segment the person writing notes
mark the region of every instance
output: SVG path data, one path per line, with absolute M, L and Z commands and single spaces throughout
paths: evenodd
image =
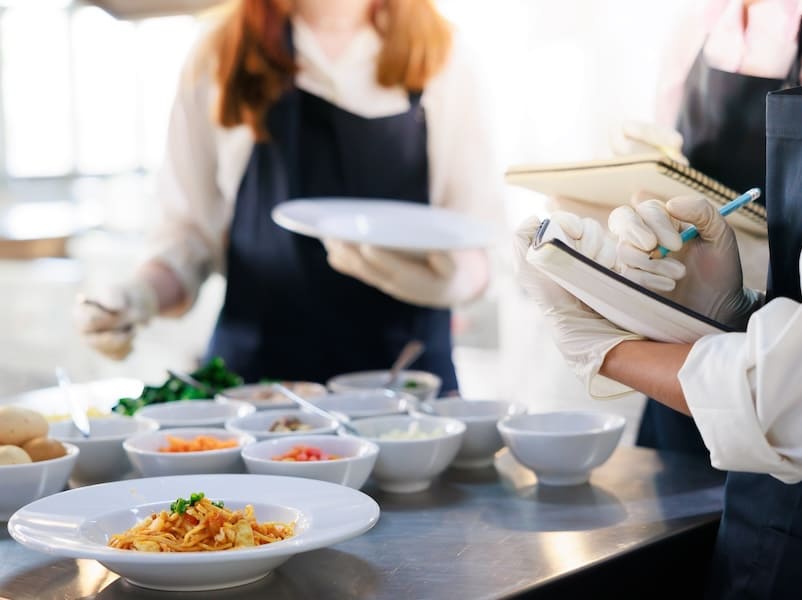
M 502 182 L 494 167 L 490 127 L 482 88 L 466 45 L 428 0 L 240 0 L 196 49 L 183 73 L 171 117 L 166 158 L 156 192 L 164 210 L 163 223 L 155 233 L 153 255 L 130 282 L 79 305 L 79 324 L 88 343 L 105 354 L 121 359 L 130 352 L 136 328 L 157 315 L 180 315 L 191 306 L 202 283 L 213 270 L 227 274 L 226 298 L 208 350 L 250 381 L 268 376 L 322 381 L 339 372 L 387 367 L 410 338 L 424 340 L 427 350 L 416 365 L 442 377 L 444 392 L 457 389 L 452 361 L 449 308 L 480 296 L 488 280 L 488 259 L 483 251 L 442 252 L 416 257 L 377 248 L 304 238 L 281 229 L 271 221 L 271 208 L 291 198 L 320 197 L 383 198 L 435 205 L 477 215 L 491 214 Z
M 693 344 L 669 344 L 638 339 L 577 302 L 526 262 L 526 252 L 518 251 L 519 278 L 539 304 L 546 298 L 554 305 L 545 312 L 558 346 L 593 395 L 610 397 L 633 388 L 648 394 L 670 409 L 692 416 L 715 467 L 728 470 L 724 510 L 714 553 L 707 598 L 798 598 L 802 583 L 802 397 L 802 371 L 798 368 L 802 347 L 802 292 L 800 285 L 802 254 L 802 87 L 769 94 L 767 101 L 767 202 L 770 254 L 769 284 L 765 295 L 742 286 L 738 248 L 731 227 L 705 199 L 681 198 L 652 203 L 647 213 L 634 214 L 627 206 L 611 216 L 611 225 L 621 238 L 617 260 L 629 270 L 642 272 L 641 282 L 675 293 L 675 298 L 722 321 L 745 326 L 743 331 L 704 336 Z M 677 264 L 647 258 L 658 244 L 674 244 L 681 221 L 696 226 L 700 234 L 673 254 Z M 531 236 L 531 222 L 519 228 L 517 248 L 526 248 Z

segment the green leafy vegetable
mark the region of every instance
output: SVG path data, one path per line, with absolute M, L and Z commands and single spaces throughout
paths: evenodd
M 144 406 L 151 404 L 168 402 L 180 400 L 207 399 L 208 394 L 193 386 L 189 385 L 174 377 L 170 377 L 160 386 L 145 386 L 141 395 L 137 398 L 121 398 L 113 410 L 118 413 L 131 416 Z M 222 358 L 214 357 L 206 364 L 191 374 L 193 378 L 219 392 L 224 389 L 237 386 L 243 383 L 242 377 L 227 368 Z
M 417 382 L 413 380 L 406 380 L 402 386 L 406 389 L 413 389 L 418 388 L 420 384 Z
M 211 504 L 216 507 L 219 508 L 224 508 L 224 502 L 222 501 L 211 501 Z

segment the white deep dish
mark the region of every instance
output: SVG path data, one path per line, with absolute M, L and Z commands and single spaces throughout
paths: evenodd
M 447 469 L 457 454 L 466 426 L 458 420 L 440 417 L 397 415 L 362 419 L 352 423 L 361 436 L 378 445 L 380 450 L 372 475 L 382 490 L 398 493 L 408 493 L 421 491 L 427 489 L 434 478 Z M 411 436 L 424 435 L 428 437 L 413 437 L 406 439 L 382 437 L 395 434 L 406 431 Z
M 334 239 L 348 242 L 368 244 L 391 249 L 417 253 L 489 247 L 496 241 L 496 232 L 486 224 L 458 212 L 419 203 L 380 199 L 338 198 L 315 198 L 285 202 L 272 209 L 272 218 L 278 225 L 293 232 L 321 239 Z
M 241 453 L 249 473 L 281 475 L 318 479 L 358 489 L 362 487 L 370 475 L 379 453 L 379 447 L 371 441 L 352 436 L 308 435 L 262 441 L 245 447 Z M 332 454 L 342 457 L 332 460 L 302 462 L 273 460 L 273 457 L 285 454 L 297 445 L 316 447 L 327 454 Z
M 328 380 L 327 385 L 332 392 L 342 392 L 360 390 L 387 389 L 397 392 L 411 395 L 423 402 L 430 401 L 437 397 L 443 381 L 436 375 L 427 371 L 411 370 L 401 371 L 395 384 L 388 386 L 390 375 L 390 370 L 373 370 L 341 374 Z
M 245 472 L 241 457 L 241 449 L 256 440 L 251 435 L 212 428 L 178 428 L 166 429 L 138 434 L 127 439 L 123 445 L 129 459 L 139 473 L 146 477 L 193 474 L 238 473 Z M 233 439 L 237 441 L 237 445 L 229 448 L 188 452 L 162 452 L 158 450 L 168 445 L 168 436 L 191 440 L 200 435 L 212 436 L 224 441 Z
M 70 479 L 79 484 L 97 483 L 121 478 L 131 470 L 132 466 L 123 447 L 125 439 L 139 433 L 158 430 L 158 424 L 155 420 L 144 418 L 135 419 L 131 417 L 119 415 L 110 415 L 106 417 L 90 418 L 90 438 L 84 438 L 71 421 L 62 421 L 50 424 L 49 436 L 62 442 L 68 442 L 80 448 L 80 453 Z
M 322 434 L 334 434 L 340 425 L 335 419 L 330 419 L 316 413 L 300 409 L 286 409 L 284 410 L 277 410 L 259 411 L 246 416 L 233 418 L 226 422 L 225 428 L 230 431 L 248 434 L 259 440 Z M 271 426 L 281 419 L 287 417 L 296 418 L 305 424 L 310 426 L 310 429 L 291 431 L 270 431 Z
M 468 400 L 461 398 L 445 398 L 428 403 L 436 415 L 456 419 L 464 423 L 466 428 L 458 454 L 452 463 L 454 467 L 466 469 L 487 467 L 493 464 L 494 454 L 505 445 L 496 425 L 500 420 L 508 416 L 523 413 L 525 409 L 509 402 L 494 400 Z
M 232 418 L 248 415 L 256 411 L 252 404 L 241 401 L 233 401 L 221 402 L 214 400 L 182 400 L 148 405 L 136 411 L 135 418 L 148 418 L 157 421 L 161 428 L 192 427 L 223 427 L 226 421 Z
M 92 559 L 136 585 L 155 589 L 177 591 L 195 591 L 217 589 L 241 585 L 260 579 L 294 555 L 328 546 L 360 535 L 375 525 L 379 516 L 379 507 L 371 498 L 356 490 L 334 484 L 309 479 L 252 475 L 210 475 L 138 479 L 90 486 L 47 497 L 28 505 L 14 514 L 8 525 L 12 537 L 28 548 L 59 557 Z M 147 553 L 109 548 L 106 544 L 111 534 L 124 532 L 155 510 L 168 510 L 171 501 L 201 490 L 211 499 L 223 501 L 228 508 L 240 508 L 252 503 L 258 521 L 296 521 L 296 532 L 292 538 L 259 547 L 217 552 Z
M 144 385 L 141 380 L 129 378 L 112 378 L 80 383 L 72 383 L 71 392 L 80 406 L 90 409 L 99 413 L 109 413 L 122 397 L 137 397 L 141 395 Z M 37 411 L 49 418 L 58 417 L 64 419 L 70 419 L 69 411 L 66 404 L 63 390 L 56 386 L 26 392 L 4 398 L 0 403 L 17 405 Z
M 274 389 L 273 384 L 269 383 L 248 384 L 224 390 L 218 394 L 217 399 L 224 402 L 235 401 L 243 401 L 253 405 L 258 410 L 266 410 L 282 408 L 296 408 L 295 402 L 287 398 L 280 392 Z M 281 384 L 305 399 L 311 399 L 326 395 L 328 391 L 326 387 L 320 383 L 301 381 L 282 381 Z
M 63 456 L 58 458 L 30 463 L 0 466 L 0 521 L 7 521 L 14 512 L 23 506 L 42 497 L 54 494 L 64 489 L 79 455 L 79 449 L 75 446 L 68 443 L 63 443 L 67 453 Z
M 551 412 L 512 416 L 498 422 L 499 432 L 515 458 L 522 464 L 535 472 L 539 483 L 550 485 L 578 485 L 588 481 L 591 471 L 605 462 L 612 454 L 619 442 L 626 422 L 624 417 L 609 413 L 590 411 L 555 411 Z
M 313 404 L 329 412 L 344 415 L 350 419 L 357 419 L 378 416 L 405 414 L 417 407 L 418 403 L 415 397 L 408 394 L 379 389 L 370 390 L 356 390 L 333 393 L 326 396 L 310 400 Z

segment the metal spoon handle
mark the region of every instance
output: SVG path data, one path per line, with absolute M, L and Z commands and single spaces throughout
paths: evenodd
M 201 382 L 190 375 L 179 371 L 175 371 L 168 369 L 167 372 L 170 376 L 178 379 L 186 384 L 196 388 L 205 393 L 211 398 L 215 397 L 216 391 L 208 385 Z
M 72 389 L 72 384 L 64 368 L 56 366 L 55 373 L 58 383 L 67 402 L 72 420 L 75 426 L 85 439 L 90 437 L 90 424 L 86 412 L 79 405 L 77 399 L 73 396 Z
M 285 386 L 279 383 L 274 383 L 272 387 L 303 408 L 329 419 L 333 420 L 353 435 L 359 435 L 358 431 L 348 423 L 342 420 L 335 415 L 315 405 L 292 391 Z
M 387 385 L 394 384 L 402 371 L 419 357 L 425 349 L 425 345 L 420 340 L 411 340 L 403 348 L 390 370 L 390 377 Z

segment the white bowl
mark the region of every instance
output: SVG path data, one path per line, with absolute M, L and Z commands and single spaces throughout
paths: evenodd
M 231 419 L 226 422 L 225 428 L 230 431 L 249 434 L 258 440 L 265 439 L 273 439 L 281 437 L 295 437 L 302 435 L 334 434 L 340 425 L 336 420 L 327 418 L 312 412 L 299 409 L 259 411 L 252 414 Z M 295 417 L 312 428 L 310 429 L 284 432 L 278 431 L 270 431 L 271 426 L 282 417 Z
M 411 395 L 382 389 L 374 389 L 370 390 L 356 390 L 330 394 L 310 401 L 317 406 L 327 411 L 344 415 L 351 419 L 358 419 L 376 416 L 383 416 L 399 414 L 405 414 L 417 407 L 418 403 L 417 399 Z
M 466 428 L 459 451 L 451 466 L 459 468 L 483 468 L 493 464 L 494 454 L 505 445 L 497 428 L 498 421 L 508 416 L 523 413 L 525 409 L 509 402 L 493 400 L 468 400 L 460 398 L 445 398 L 428 403 L 436 415 L 456 419 L 464 423 Z
M 233 401 L 244 401 L 253 405 L 259 410 L 286 408 L 295 408 L 296 404 L 274 389 L 270 383 L 258 383 L 245 385 L 224 390 L 218 395 L 218 399 L 224 402 Z M 320 383 L 299 381 L 281 381 L 283 385 L 305 399 L 311 399 L 326 395 L 328 389 Z
M 548 485 L 577 485 L 588 481 L 591 470 L 605 462 L 612 454 L 621 438 L 626 421 L 624 417 L 613 414 L 589 411 L 558 411 L 552 412 L 513 416 L 499 422 L 498 429 L 504 441 L 518 462 L 531 469 L 536 473 L 539 482 Z
M 394 416 L 368 418 L 355 421 L 352 424 L 361 436 L 377 444 L 380 450 L 373 472 L 373 477 L 381 489 L 391 492 L 402 493 L 422 491 L 429 487 L 432 480 L 445 470 L 457 455 L 465 428 L 463 423 L 454 419 L 421 415 L 417 416 L 400 415 Z M 432 437 L 413 439 L 384 439 L 380 436 L 397 430 L 422 432 Z
M 245 470 L 240 456 L 242 448 L 255 440 L 252 436 L 213 428 L 175 428 L 143 433 L 129 438 L 122 444 L 132 464 L 144 477 L 190 474 L 240 473 Z M 215 450 L 188 452 L 160 452 L 159 448 L 168 445 L 167 436 L 179 437 L 185 439 L 193 439 L 200 435 L 210 435 L 222 440 L 236 439 L 238 443 L 235 447 Z
M 247 402 L 237 401 L 221 402 L 214 400 L 183 400 L 154 404 L 146 406 L 137 411 L 134 418 L 148 418 L 156 420 L 161 428 L 190 427 L 223 427 L 227 420 L 235 417 L 244 416 L 255 412 L 255 407 Z
M 357 489 L 361 488 L 371 473 L 379 453 L 379 447 L 370 441 L 352 436 L 310 435 L 266 440 L 249 445 L 241 451 L 248 472 L 256 474 L 282 475 L 317 479 L 348 486 Z M 273 460 L 273 457 L 284 454 L 297 445 L 316 447 L 328 454 L 335 454 L 343 458 L 331 460 L 307 462 L 300 462 Z
M 62 457 L 37 462 L 13 465 L 0 465 L 0 521 L 7 521 L 15 511 L 35 500 L 62 491 L 66 485 L 80 452 L 76 446 L 68 443 L 63 443 L 67 453 Z
M 304 479 L 243 474 L 152 478 L 121 481 L 79 488 L 36 501 L 13 515 L 8 526 L 11 536 L 26 547 L 56 557 L 94 559 L 108 569 L 140 587 L 176 591 L 196 591 L 226 588 L 246 584 L 262 578 L 294 555 L 326 547 L 360 535 L 374 526 L 380 516 L 378 504 L 362 492 L 326 482 Z M 223 501 L 226 507 L 238 509 L 252 503 L 257 521 L 295 521 L 295 534 L 292 538 L 256 547 L 228 551 L 163 553 L 130 551 L 107 547 L 110 535 L 125 531 L 155 511 L 166 510 L 175 499 L 200 490 L 211 499 Z M 134 589 L 124 592 L 132 597 L 154 596 Z M 250 595 L 248 591 L 238 592 L 244 598 Z
M 155 420 L 144 418 L 135 419 L 131 417 L 119 415 L 90 419 L 90 437 L 85 439 L 70 420 L 50 424 L 49 436 L 63 442 L 68 442 L 80 448 L 80 453 L 71 477 L 73 481 L 81 484 L 96 483 L 122 478 L 132 467 L 123 448 L 123 440 L 138 433 L 157 430 L 159 426 Z
M 440 390 L 442 383 L 441 378 L 434 374 L 424 371 L 408 370 L 402 371 L 395 385 L 388 387 L 387 382 L 390 376 L 390 370 L 373 370 L 344 374 L 334 377 L 327 382 L 328 388 L 334 392 L 341 392 L 353 390 L 372 389 L 389 389 L 410 394 L 421 401 L 427 401 L 436 398 Z

